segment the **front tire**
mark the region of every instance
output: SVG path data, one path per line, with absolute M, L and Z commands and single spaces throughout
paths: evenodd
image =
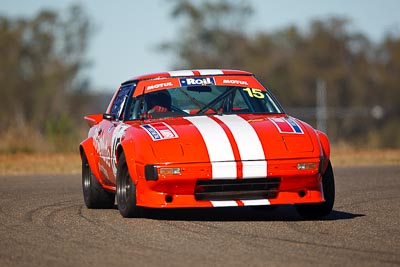
M 144 212 L 144 208 L 136 206 L 136 187 L 132 180 L 127 167 L 125 155 L 122 153 L 120 157 L 118 162 L 117 173 L 117 202 L 120 213 L 123 217 L 127 218 L 138 217 L 142 217 Z
M 105 191 L 97 180 L 92 171 L 88 163 L 87 156 L 83 152 L 82 159 L 82 185 L 84 201 L 88 209 L 106 209 L 114 207 L 115 198 L 115 194 Z
M 321 203 L 305 204 L 299 204 L 295 205 L 297 212 L 303 217 L 307 219 L 313 219 L 325 216 L 331 212 L 333 208 L 335 197 L 335 187 L 333 169 L 329 160 L 328 166 L 324 174 L 322 179 L 323 189 L 325 200 L 326 201 Z

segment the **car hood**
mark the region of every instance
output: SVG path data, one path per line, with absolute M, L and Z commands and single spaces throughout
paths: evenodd
M 221 115 L 184 117 L 149 121 L 139 126 L 141 131 L 146 133 L 145 135 L 158 162 L 217 162 L 240 161 L 250 161 L 272 159 L 282 159 L 319 156 L 319 151 L 315 133 L 310 126 L 297 119 L 284 115 L 249 115 Z

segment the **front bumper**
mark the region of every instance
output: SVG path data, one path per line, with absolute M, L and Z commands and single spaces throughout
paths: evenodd
M 248 206 L 307 203 L 316 203 L 324 201 L 322 188 L 321 175 L 318 168 L 311 170 L 298 170 L 297 167 L 299 160 L 270 160 L 268 163 L 267 177 L 241 178 L 234 177 L 227 179 L 212 179 L 210 172 L 210 167 L 205 164 L 196 164 L 178 165 L 184 170 L 181 175 L 160 175 L 156 181 L 150 180 L 146 180 L 143 173 L 138 175 L 137 190 L 137 205 L 146 207 L 161 208 L 217 207 Z M 313 160 L 318 164 L 320 159 L 307 159 L 307 161 Z M 173 167 L 177 165 L 167 165 Z

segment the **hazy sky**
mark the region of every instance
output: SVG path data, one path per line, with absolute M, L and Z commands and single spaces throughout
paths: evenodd
M 61 12 L 65 11 L 71 4 L 81 4 L 95 25 L 95 31 L 90 41 L 88 57 L 92 64 L 87 71 L 94 89 L 112 91 L 122 82 L 134 76 L 142 74 L 170 70 L 173 62 L 171 55 L 164 55 L 156 49 L 160 43 L 182 37 L 185 33 L 180 31 L 179 23 L 170 18 L 170 12 L 174 1 L 162 0 L 148 0 L 144 1 L 124 0 L 117 0 L 111 1 L 99 0 L 0 0 L 0 14 L 8 16 L 35 16 L 42 8 L 49 8 Z M 271 32 L 292 24 L 305 29 L 311 20 L 325 18 L 329 16 L 343 16 L 352 20 L 351 29 L 366 34 L 371 40 L 378 42 L 383 39 L 387 31 L 400 33 L 400 0 L 278 0 L 248 0 L 255 11 L 254 15 L 246 19 L 247 26 L 245 29 L 252 32 L 261 31 Z

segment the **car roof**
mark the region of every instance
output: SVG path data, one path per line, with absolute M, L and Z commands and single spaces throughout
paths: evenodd
M 156 73 L 143 75 L 132 78 L 128 80 L 123 83 L 124 84 L 134 81 L 146 80 L 153 79 L 161 78 L 178 77 L 196 76 L 223 75 L 253 75 L 252 73 L 240 70 L 220 69 L 198 69 L 196 70 L 178 70 Z

